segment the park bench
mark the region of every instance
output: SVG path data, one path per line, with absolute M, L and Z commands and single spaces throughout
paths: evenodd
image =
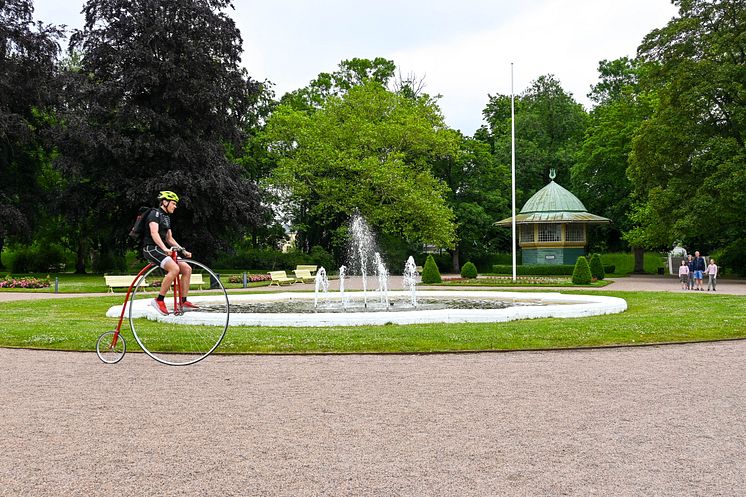
M 312 275 L 317 271 L 318 267 L 317 265 L 297 265 L 295 271 L 309 271 L 311 275 Z
M 199 273 L 194 273 L 191 275 L 190 282 L 190 286 L 196 285 L 199 286 L 199 289 L 202 290 L 202 287 L 205 283 L 203 278 L 203 274 Z
M 270 286 L 275 283 L 279 286 L 285 283 L 291 284 L 295 282 L 295 279 L 288 277 L 285 271 L 271 271 L 267 273 L 271 276 Z
M 107 285 L 109 292 L 113 293 L 114 288 L 129 288 L 133 281 L 136 276 L 134 275 L 104 275 L 106 285 Z M 148 286 L 148 282 L 143 282 L 143 286 Z
M 299 281 L 305 283 L 309 283 L 315 281 L 315 277 L 312 275 L 310 270 L 306 269 L 294 269 L 295 277 L 295 281 L 297 282 Z
M 115 288 L 129 288 L 136 276 L 134 275 L 104 275 L 106 285 L 112 294 Z M 205 283 L 204 282 L 203 275 L 201 274 L 192 274 L 190 281 L 190 286 L 195 285 L 199 286 L 200 291 Z M 143 286 L 149 286 L 149 283 L 143 281 Z

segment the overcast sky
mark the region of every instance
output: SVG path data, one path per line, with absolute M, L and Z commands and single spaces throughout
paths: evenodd
M 243 64 L 254 79 L 273 81 L 278 98 L 286 92 L 305 86 L 321 72 L 333 72 L 344 59 L 384 57 L 393 60 L 404 76 L 413 75 L 424 80 L 426 93 L 443 95 L 440 104 L 448 125 L 470 135 L 483 123 L 481 114 L 490 94 L 511 94 L 510 63 L 514 62 L 514 90 L 517 95 L 542 74 L 554 74 L 565 89 L 589 109 L 590 105 L 586 95 L 596 80 L 599 60 L 633 56 L 642 38 L 654 28 L 663 27 L 677 12 L 668 0 L 460 0 L 382 0 L 361 2 L 352 0 L 278 0 L 272 1 L 234 0 L 235 10 L 230 13 L 240 29 L 244 42 Z M 35 0 L 36 18 L 48 23 L 64 24 L 71 28 L 82 28 L 82 0 Z

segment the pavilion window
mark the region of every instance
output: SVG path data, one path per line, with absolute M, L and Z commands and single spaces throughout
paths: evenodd
M 561 228 L 561 224 L 550 223 L 552 224 L 543 224 L 539 225 L 538 242 L 556 242 L 561 241 L 561 236 L 562 232 Z
M 585 230 L 583 224 L 571 224 L 566 224 L 566 241 L 571 242 L 585 242 Z
M 530 224 L 522 224 L 524 225 L 519 225 L 520 229 L 519 240 L 522 243 L 527 243 L 534 242 L 534 225 Z

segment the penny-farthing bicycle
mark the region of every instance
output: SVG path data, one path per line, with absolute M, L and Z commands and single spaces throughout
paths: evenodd
M 143 351 L 158 362 L 169 365 L 187 365 L 196 363 L 209 355 L 219 346 L 227 331 L 230 311 L 228 294 L 216 274 L 205 265 L 196 261 L 177 257 L 179 248 L 171 248 L 171 258 L 189 264 L 193 273 L 208 276 L 217 287 L 208 302 L 200 302 L 199 310 L 188 313 L 198 315 L 200 323 L 185 319 L 181 303 L 181 274 L 173 283 L 166 299 L 169 315 L 163 316 L 151 307 L 150 303 L 158 294 L 160 284 L 154 285 L 155 280 L 160 280 L 165 273 L 157 266 L 148 263 L 135 277 L 128 290 L 116 328 L 99 336 L 96 346 L 97 355 L 104 363 L 114 364 L 120 361 L 126 352 L 126 342 L 121 333 L 121 327 L 127 312 L 132 333 Z

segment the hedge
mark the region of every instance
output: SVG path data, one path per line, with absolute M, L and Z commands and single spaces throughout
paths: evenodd
M 518 265 L 516 268 L 517 275 L 545 276 L 550 275 L 564 275 L 571 276 L 576 265 Z M 495 274 L 512 274 L 512 265 L 494 265 L 491 271 Z M 607 275 L 615 272 L 615 265 L 604 265 L 604 270 Z

